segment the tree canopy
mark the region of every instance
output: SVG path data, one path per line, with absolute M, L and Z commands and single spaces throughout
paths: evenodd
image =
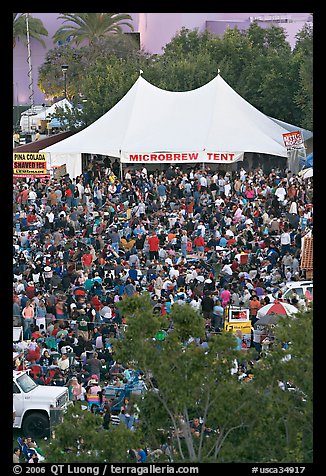
M 49 461 L 92 461 L 129 462 L 126 450 L 136 443 L 153 449 L 168 444 L 173 448 L 173 462 L 248 463 L 263 463 L 280 462 L 307 463 L 313 461 L 312 448 L 312 311 L 299 313 L 292 317 L 283 317 L 274 328 L 275 341 L 271 349 L 259 358 L 253 348 L 249 352 L 237 351 L 234 335 L 228 332 L 205 337 L 205 319 L 188 305 L 173 304 L 169 319 L 154 312 L 149 295 L 135 296 L 120 301 L 119 307 L 128 324 L 122 339 L 116 342 L 116 359 L 124 364 L 141 370 L 148 389 L 144 396 L 138 400 L 140 421 L 133 433 L 121 426 L 108 432 L 100 428 L 100 418 L 88 411 L 80 411 L 75 407 L 68 412 L 49 448 Z M 72 446 L 80 434 L 84 437 L 86 448 L 84 459 L 76 458 L 76 452 L 63 452 L 62 447 Z M 192 431 L 193 423 L 197 417 L 203 426 L 198 434 Z M 73 412 L 81 412 L 77 420 L 73 420 Z M 159 330 L 165 330 L 163 339 L 158 337 Z M 234 371 L 235 359 L 239 365 L 239 372 Z M 164 453 L 159 461 L 168 461 Z M 248 368 L 244 379 L 242 374 L 244 368 Z
M 22 41 L 25 46 L 27 43 L 27 38 L 26 13 L 13 13 L 13 47 L 15 48 L 17 41 Z M 48 36 L 48 31 L 44 26 L 41 20 L 33 17 L 29 14 L 29 33 L 30 37 L 35 39 L 45 47 L 45 43 L 42 37 L 44 36 Z
M 297 37 L 297 44 L 292 52 L 283 29 L 276 26 L 264 29 L 254 22 L 247 31 L 241 31 L 237 28 L 227 29 L 222 36 L 216 36 L 206 31 L 199 33 L 196 29 L 190 30 L 183 27 L 165 47 L 162 55 L 151 55 L 142 50 L 138 51 L 134 44 L 126 39 L 126 35 L 99 37 L 97 44 L 90 44 L 86 47 L 76 49 L 76 55 L 71 54 L 71 49 L 62 46 L 49 52 L 46 61 L 40 69 L 39 85 L 50 97 L 57 85 L 58 74 L 62 61 L 69 65 L 69 72 L 74 72 L 67 83 L 73 96 L 87 97 L 87 104 L 84 110 L 87 117 L 84 124 L 93 122 L 115 105 L 128 91 L 138 76 L 140 68 L 144 71 L 144 77 L 157 87 L 173 91 L 188 91 L 202 86 L 215 77 L 219 71 L 225 81 L 247 101 L 266 115 L 312 130 L 312 28 L 305 27 Z
M 88 44 L 93 45 L 106 36 L 111 33 L 123 33 L 122 25 L 126 26 L 133 31 L 132 18 L 129 14 L 119 13 L 63 13 L 57 18 L 63 20 L 64 25 L 57 30 L 53 36 L 53 39 L 57 42 L 65 43 L 69 37 L 71 42 L 76 44 L 77 46 L 86 41 Z

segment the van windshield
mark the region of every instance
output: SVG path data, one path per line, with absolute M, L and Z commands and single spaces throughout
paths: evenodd
M 23 391 L 25 393 L 27 393 L 31 391 L 35 388 L 37 387 L 37 385 L 28 374 L 24 374 L 17 378 L 17 382 L 20 387 Z
M 303 297 L 304 291 L 303 293 L 303 288 L 297 287 L 299 288 L 288 288 L 284 291 L 283 296 L 283 298 L 290 298 L 296 293 L 299 297 Z

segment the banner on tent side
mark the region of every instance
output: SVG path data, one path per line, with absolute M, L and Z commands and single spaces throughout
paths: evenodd
M 285 147 L 290 150 L 293 149 L 302 148 L 303 144 L 303 139 L 302 132 L 300 131 L 295 131 L 283 134 L 282 133 Z
M 201 151 L 199 152 L 171 152 L 135 153 L 121 152 L 121 162 L 124 163 L 172 163 L 199 163 L 203 162 L 226 163 L 232 163 L 243 160 L 244 154 L 243 152 L 215 152 Z
M 48 175 L 46 164 L 46 153 L 13 153 L 13 177 L 27 177 L 31 176 L 36 177 L 43 177 Z

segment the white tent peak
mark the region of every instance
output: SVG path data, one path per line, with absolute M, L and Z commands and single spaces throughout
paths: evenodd
M 58 101 L 47 108 L 43 111 L 34 116 L 35 119 L 49 119 L 50 115 L 54 115 L 59 107 L 65 109 L 63 110 L 72 109 L 73 105 L 65 98 L 62 98 L 64 99 Z

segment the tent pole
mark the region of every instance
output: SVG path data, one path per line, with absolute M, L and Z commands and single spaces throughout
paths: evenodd
M 120 180 L 122 184 L 123 178 L 123 170 L 121 158 L 121 149 L 120 152 Z

